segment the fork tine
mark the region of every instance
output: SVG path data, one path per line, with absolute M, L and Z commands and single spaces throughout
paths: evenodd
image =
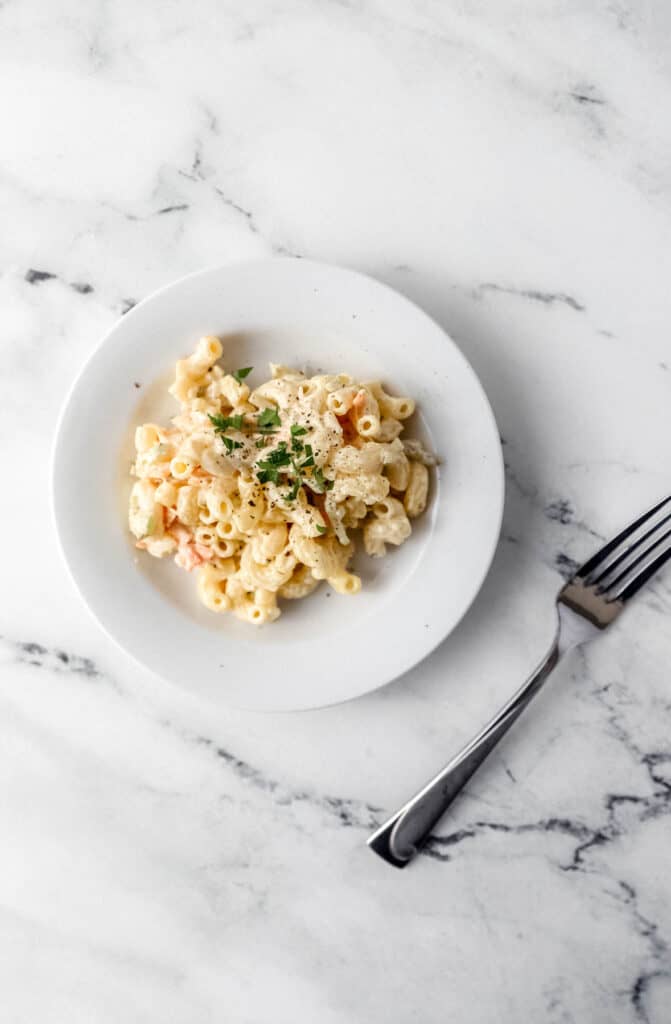
M 671 537 L 671 528 L 667 528 L 664 533 L 658 536 L 647 546 L 637 546 L 623 561 L 619 560 L 615 569 L 607 571 L 596 586 L 596 592 L 609 595 L 615 592 L 615 588 L 621 588 L 626 580 L 631 579 L 639 573 L 643 564 L 647 565 L 652 558 L 659 554 L 662 547 Z
M 590 576 L 588 585 L 595 586 L 598 592 L 603 593 L 608 592 L 653 552 L 671 535 L 670 515 L 649 531 L 595 578 Z M 660 533 L 661 526 L 666 526 L 664 532 Z
M 621 581 L 612 599 L 625 602 L 636 593 L 671 557 L 671 540 L 667 540 L 665 547 L 661 552 L 654 554 L 654 550 L 650 553 L 650 557 L 645 560 L 645 564 L 639 568 L 632 578 L 630 573 Z
M 587 585 L 601 585 L 605 587 L 611 584 L 604 582 L 607 577 L 612 577 L 613 572 L 621 566 L 627 567 L 633 556 L 637 554 L 643 544 L 657 533 L 663 526 L 671 521 L 671 509 L 660 518 L 657 513 L 636 528 L 628 539 L 629 543 L 612 551 L 584 580 Z M 644 530 L 648 522 L 652 522 L 652 526 Z M 658 542 L 659 538 L 653 541 L 653 545 Z
M 671 518 L 671 496 L 667 496 L 631 523 L 597 552 L 576 572 L 576 576 L 590 585 L 623 557 L 629 554 L 643 540 L 666 519 L 656 523 L 652 529 L 644 532 L 641 536 L 635 536 L 637 531 L 646 525 L 654 516 L 668 505 L 668 513 Z M 621 546 L 631 538 L 631 542 L 624 547 Z M 595 578 L 594 573 L 600 570 L 599 576 Z

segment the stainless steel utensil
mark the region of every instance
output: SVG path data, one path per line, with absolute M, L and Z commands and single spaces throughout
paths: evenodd
M 557 595 L 557 627 L 551 647 L 530 677 L 484 728 L 422 789 L 368 839 L 368 846 L 395 867 L 405 867 L 428 838 L 433 828 L 474 773 L 539 691 L 561 657 L 569 650 L 608 626 L 620 613 L 628 601 L 671 556 L 671 495 L 638 518 L 604 546 L 578 570 Z

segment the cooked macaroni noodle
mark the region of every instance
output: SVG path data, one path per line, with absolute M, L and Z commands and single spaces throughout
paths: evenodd
M 401 442 L 403 423 L 416 409 L 412 398 L 390 396 L 378 381 L 362 385 L 347 374 L 307 376 L 284 366 L 271 364 L 271 379 L 253 390 L 247 382 L 251 367 L 227 373 L 218 364 L 223 348 L 217 337 L 203 337 L 190 357 L 178 361 L 171 391 L 181 409 L 168 428 L 148 423 L 135 431 L 136 458 L 131 471 L 135 478 L 129 504 L 129 526 L 137 541 L 136 546 L 159 558 L 172 553 L 177 564 L 188 571 L 198 569 L 198 595 L 212 612 L 230 612 L 245 621 L 257 624 L 274 621 L 280 614 L 279 600 L 307 597 L 323 579 L 339 594 L 357 594 L 362 579 L 348 569 L 355 549 L 348 532 L 361 527 L 365 550 L 369 555 L 384 556 L 387 544 L 400 545 L 411 535 L 411 519 L 421 514 L 427 505 L 430 466 L 436 461 L 417 441 Z

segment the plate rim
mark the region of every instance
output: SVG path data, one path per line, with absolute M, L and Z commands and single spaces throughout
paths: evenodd
M 158 680 L 214 707 L 262 713 L 297 712 L 324 709 L 347 703 L 374 692 L 404 677 L 425 661 L 454 631 L 470 610 L 490 571 L 500 539 L 505 503 L 505 465 L 499 429 L 488 395 L 476 371 L 448 331 L 420 305 L 400 291 L 370 274 L 343 265 L 298 257 L 273 255 L 266 257 L 252 257 L 209 265 L 192 271 L 161 286 L 148 294 L 127 312 L 120 315 L 100 337 L 75 375 L 62 403 L 57 420 L 50 456 L 49 484 L 51 513 L 61 557 L 69 577 L 88 612 L 109 640 L 138 666 Z M 314 268 L 319 272 L 334 272 L 355 277 L 389 293 L 397 300 L 409 306 L 443 335 L 479 394 L 483 410 L 497 442 L 493 449 L 497 454 L 490 466 L 490 474 L 495 477 L 497 510 L 488 546 L 477 581 L 471 588 L 471 593 L 447 631 L 438 635 L 419 657 L 399 672 L 351 694 L 313 702 L 273 704 L 266 702 L 245 703 L 226 694 L 220 701 L 171 679 L 128 647 L 93 606 L 76 573 L 65 546 L 59 506 L 57 466 L 64 427 L 72 401 L 89 369 L 121 325 L 141 314 L 143 308 L 194 279 L 215 275 L 239 268 L 290 263 Z

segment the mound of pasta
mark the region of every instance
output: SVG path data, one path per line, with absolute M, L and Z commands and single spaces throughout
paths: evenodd
M 130 494 L 129 523 L 137 547 L 158 558 L 173 554 L 176 564 L 188 571 L 197 570 L 198 593 L 204 604 L 214 612 L 229 612 L 255 625 L 274 621 L 280 614 L 279 600 L 307 597 L 324 579 L 339 594 L 355 594 L 361 589 L 361 578 L 348 569 L 355 549 L 349 533 L 360 528 L 366 553 L 381 557 L 389 544 L 400 545 L 411 535 L 411 520 L 426 509 L 430 466 L 436 461 L 415 441 L 402 441 L 403 422 L 415 412 L 412 398 L 387 395 L 379 382 L 359 383 L 347 374 L 309 376 L 281 365 L 270 364 L 271 379 L 252 389 L 248 382 L 252 366 L 226 373 L 219 364 L 223 344 L 214 336 L 200 338 L 193 355 L 177 362 L 175 380 L 169 391 L 181 405 L 169 428 L 150 423 L 138 427 L 135 434 L 136 457 L 130 472 L 136 477 Z

